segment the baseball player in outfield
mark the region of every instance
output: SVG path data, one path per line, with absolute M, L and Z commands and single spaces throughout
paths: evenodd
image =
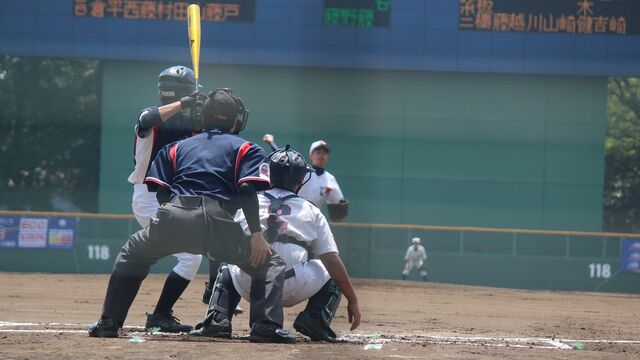
M 275 251 L 282 257 L 286 264 L 283 298 L 284 307 L 291 307 L 309 298 L 306 308 L 297 316 L 293 328 L 315 340 L 336 341 L 336 333 L 329 327 L 338 307 L 342 291 L 348 301 L 347 311 L 352 331 L 359 326 L 361 316 L 357 298 L 346 270 L 340 258 L 332 233 L 324 216 L 317 207 L 296 194 L 313 168 L 309 168 L 300 154 L 287 148 L 277 150 L 268 157 L 272 189 L 258 195 L 260 224 L 267 240 Z M 228 310 L 234 308 L 241 298 L 250 300 L 252 285 L 252 276 L 236 265 L 222 266 L 216 281 L 206 317 L 190 334 L 198 336 L 231 338 L 231 321 L 234 314 Z M 234 219 L 241 224 L 246 234 L 250 231 L 243 211 L 238 211 Z
M 228 89 L 219 89 L 210 93 L 202 108 L 201 127 L 205 132 L 165 146 L 153 162 L 145 180 L 151 191 L 156 191 L 160 207 L 148 226 L 132 235 L 122 248 L 115 262 L 107 289 L 100 319 L 89 327 L 89 337 L 117 337 L 129 310 L 150 267 L 160 259 L 174 253 L 183 252 L 206 255 L 224 262 L 236 264 L 252 276 L 250 320 L 251 330 L 249 342 L 295 343 L 295 337 L 283 329 L 282 292 L 286 264 L 270 247 L 264 238 L 260 225 L 257 192 L 269 187 L 269 166 L 264 163 L 265 153 L 261 147 L 246 141 L 237 135 L 246 125 L 249 113 L 241 100 Z M 246 235 L 241 226 L 231 217 L 240 207 L 246 216 L 250 235 Z
M 420 274 L 422 277 L 423 281 L 427 281 L 427 273 L 426 266 L 427 254 L 425 248 L 420 244 L 421 240 L 417 237 L 413 237 L 411 241 L 412 245 L 408 248 L 405 257 L 405 264 L 404 268 L 402 272 L 402 279 L 405 280 L 407 276 L 414 267 L 420 270 Z
M 161 106 L 145 108 L 139 116 L 135 128 L 134 156 L 135 168 L 128 179 L 134 189 L 132 201 L 132 207 L 135 217 L 142 228 L 148 227 L 151 217 L 155 215 L 159 206 L 155 192 L 149 192 L 144 181 L 152 161 L 163 147 L 168 144 L 191 136 L 194 130 L 193 125 L 188 115 L 183 114 L 195 103 L 196 84 L 193 71 L 185 66 L 173 66 L 162 71 L 159 76 L 158 86 Z M 177 253 L 172 255 L 178 259 L 178 263 L 167 277 L 160 297 L 152 314 L 147 316 L 146 329 L 158 328 L 163 332 L 189 332 L 193 327 L 180 324 L 172 314 L 173 307 L 188 285 L 195 277 L 202 259 L 201 255 L 185 253 Z
M 329 148 L 326 142 L 321 139 L 312 143 L 309 150 L 309 158 L 311 159 L 314 172 L 312 172 L 311 177 L 302 187 L 297 194 L 321 209 L 326 202 L 330 220 L 336 222 L 342 221 L 348 215 L 349 201 L 345 199 L 336 179 L 332 174 L 325 170 L 325 168 L 329 160 Z M 275 151 L 278 147 L 274 140 L 274 136 L 270 134 L 265 134 L 262 141 L 267 144 Z

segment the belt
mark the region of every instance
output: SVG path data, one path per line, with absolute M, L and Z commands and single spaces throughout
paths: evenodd
M 289 268 L 291 269 L 285 271 L 285 280 L 295 276 L 295 270 L 293 268 Z

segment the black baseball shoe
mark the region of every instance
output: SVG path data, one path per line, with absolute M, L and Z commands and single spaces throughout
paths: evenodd
M 178 333 L 185 332 L 187 333 L 194 329 L 189 325 L 185 325 L 181 324 L 177 318 L 172 315 L 173 311 L 168 314 L 164 314 L 160 313 L 154 314 L 147 314 L 147 319 L 145 327 L 145 331 L 157 331 L 171 333 Z
M 279 343 L 292 344 L 297 342 L 295 336 L 288 331 L 280 328 L 276 324 L 271 323 L 255 322 L 252 327 L 249 338 L 249 341 L 255 343 Z
M 335 342 L 337 341 L 335 332 L 330 327 L 326 326 L 322 320 L 318 318 L 318 319 L 311 318 L 307 312 L 303 311 L 298 315 L 293 324 L 295 330 L 307 336 L 314 341 L 320 341 Z
M 231 323 L 228 319 L 224 319 L 219 322 L 212 321 L 209 325 L 197 324 L 196 329 L 191 331 L 189 335 L 201 337 L 222 338 L 232 338 L 232 327 Z
M 117 321 L 113 319 L 106 317 L 100 317 L 102 318 L 95 323 L 89 325 L 89 337 L 96 337 L 113 338 L 118 337 L 118 331 L 120 327 Z

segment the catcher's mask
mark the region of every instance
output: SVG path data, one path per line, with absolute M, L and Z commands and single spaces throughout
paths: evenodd
M 296 187 L 301 180 L 303 185 L 309 181 L 314 170 L 306 164 L 303 156 L 297 151 L 290 149 L 290 145 L 287 144 L 284 149 L 279 149 L 271 153 L 267 158 L 270 170 L 270 174 L 271 186 L 285 189 L 297 193 Z

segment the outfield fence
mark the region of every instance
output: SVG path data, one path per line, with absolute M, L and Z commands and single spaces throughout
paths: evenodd
M 399 279 L 404 263 L 404 256 L 412 237 L 420 237 L 428 253 L 428 269 L 430 281 L 464 284 L 534 289 L 629 292 L 640 293 L 640 273 L 627 272 L 621 267 L 625 243 L 637 241 L 640 245 L 640 234 L 465 227 L 390 224 L 332 223 L 332 228 L 343 260 L 352 276 L 367 278 Z M 0 211 L 0 252 L 0 271 L 48 272 L 63 273 L 107 273 L 111 271 L 116 254 L 130 235 L 141 228 L 132 215 L 17 211 Z M 22 247 L 20 241 L 10 245 L 7 241 L 17 237 L 22 223 L 20 219 L 48 220 L 51 233 L 58 223 L 74 224 L 72 241 L 58 246 Z M 152 272 L 168 272 L 175 263 L 172 257 L 162 260 L 152 268 Z M 408 279 L 419 280 L 419 274 L 414 270 Z M 206 273 L 208 269 L 205 263 L 199 271 Z M 14 221 L 13 226 L 7 226 L 8 218 Z

